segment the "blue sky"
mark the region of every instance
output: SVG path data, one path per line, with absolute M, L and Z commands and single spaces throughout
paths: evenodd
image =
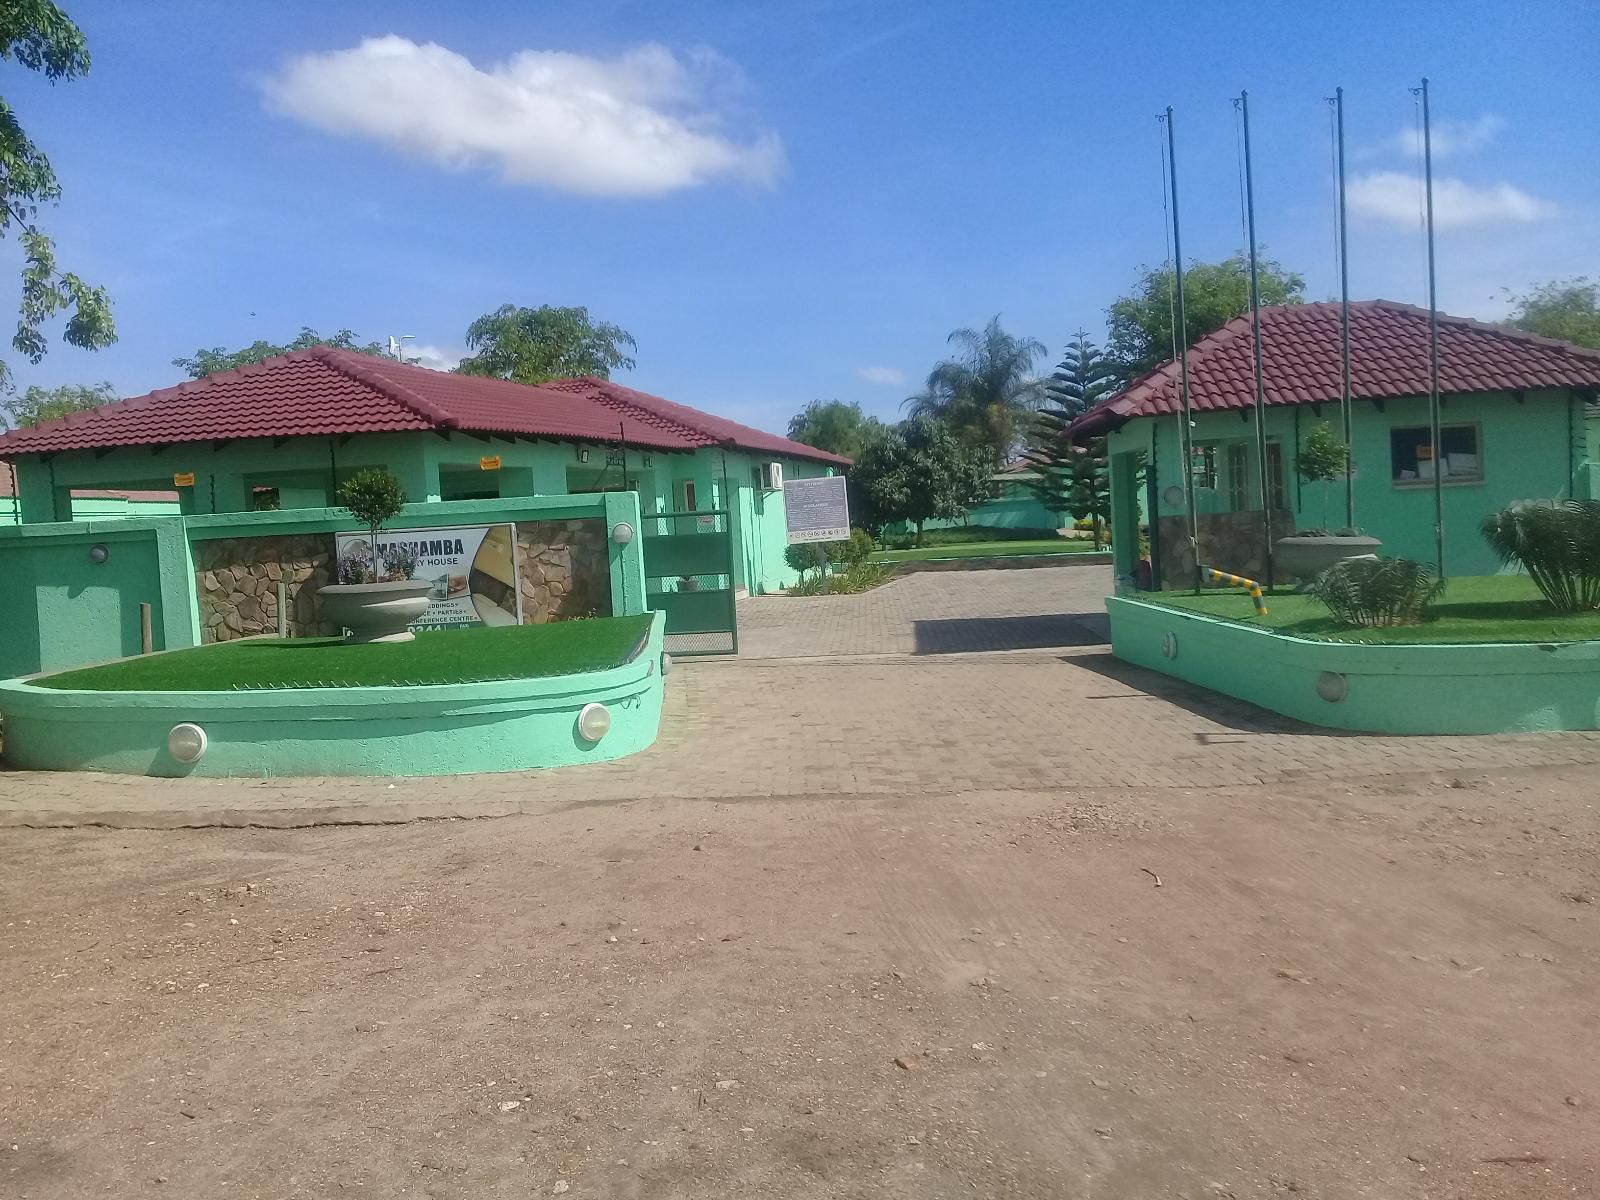
M 175 355 L 347 326 L 370 338 L 409 333 L 441 360 L 460 353 L 468 321 L 500 304 L 583 304 L 637 336 L 639 365 L 627 383 L 774 430 L 810 398 L 846 398 L 889 417 L 942 353 L 947 332 L 1002 312 L 1006 328 L 1043 339 L 1054 356 L 1079 325 L 1100 334 L 1105 306 L 1164 254 L 1156 111 L 1176 108 L 1186 252 L 1216 259 L 1242 245 L 1232 95 L 1251 90 L 1259 235 L 1271 254 L 1306 274 L 1313 299 L 1335 295 L 1327 105 L 1335 83 L 1347 89 L 1353 295 L 1424 302 L 1425 278 L 1417 219 L 1410 86 L 1429 74 L 1440 141 L 1440 296 L 1446 310 L 1491 318 L 1503 310 L 1500 288 L 1600 270 L 1600 202 L 1594 191 L 1600 7 L 1590 3 L 1069 4 L 903 0 L 475 2 L 358 4 L 63 0 L 91 41 L 92 74 L 54 89 L 5 64 L 5 94 L 54 163 L 67 195 L 46 217 L 64 265 L 111 289 L 121 342 L 93 355 L 56 344 L 38 367 L 10 356 L 20 384 L 110 381 L 125 395 L 176 382 Z

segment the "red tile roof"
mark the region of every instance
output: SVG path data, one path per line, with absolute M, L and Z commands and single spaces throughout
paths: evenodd
M 614 441 L 620 436 L 630 445 L 687 452 L 708 445 L 726 445 L 759 453 L 773 453 L 844 465 L 846 459 L 598 379 L 582 378 L 535 387 L 494 379 L 445 373 L 329 347 L 314 347 L 0 435 L 0 458 L 96 448 L 246 438 L 338 435 L 447 429 L 592 441 Z
M 1600 388 L 1600 352 L 1501 326 L 1439 314 L 1440 393 L 1455 394 L 1570 387 L 1588 389 Z M 1338 402 L 1342 396 L 1341 313 L 1338 301 L 1263 308 L 1261 314 L 1264 391 L 1268 406 Z M 1425 395 L 1429 392 L 1429 320 L 1427 310 L 1386 300 L 1351 302 L 1351 392 L 1358 400 Z M 1188 351 L 1191 412 L 1247 409 L 1255 404 L 1255 391 L 1251 319 L 1247 313 L 1194 343 Z M 1068 434 L 1077 442 L 1101 434 L 1134 418 L 1181 411 L 1180 370 L 1175 359 L 1139 378 L 1074 421 Z

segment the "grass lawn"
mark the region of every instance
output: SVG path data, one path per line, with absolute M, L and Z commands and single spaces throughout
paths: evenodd
M 1257 625 L 1295 636 L 1334 641 L 1407 644 L 1428 643 L 1547 642 L 1600 639 L 1600 611 L 1567 615 L 1554 612 L 1531 581 L 1520 575 L 1452 578 L 1432 610 L 1433 618 L 1417 626 L 1354 629 L 1333 622 L 1325 606 L 1306 595 L 1287 593 L 1267 596 L 1268 616 L 1256 617 L 1250 599 L 1242 590 L 1207 590 L 1198 595 L 1167 593 L 1139 597 L 1167 606 Z
M 1094 552 L 1093 540 L 1074 540 L 1062 538 L 1051 539 L 974 542 L 898 550 L 875 551 L 869 559 L 874 562 L 888 562 L 978 557 L 998 557 L 1052 555 Z
M 605 669 L 627 662 L 646 635 L 651 617 L 646 615 L 519 626 L 418 633 L 412 642 L 347 646 L 338 638 L 252 639 L 173 651 L 60 673 L 32 681 L 37 687 L 113 691 L 224 691 L 308 687 L 393 686 L 443 684 L 548 676 Z

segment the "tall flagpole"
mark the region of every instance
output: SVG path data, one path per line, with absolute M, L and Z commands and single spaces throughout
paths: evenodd
M 1430 386 L 1429 403 L 1431 454 L 1435 519 L 1436 560 L 1439 577 L 1444 578 L 1446 569 L 1444 548 L 1445 536 L 1442 496 L 1442 453 L 1440 419 L 1440 396 L 1434 223 L 1433 183 L 1431 165 L 1431 121 L 1428 78 L 1423 77 L 1420 90 L 1422 108 L 1429 307 Z
M 1255 393 L 1255 427 L 1263 526 L 1262 533 L 1266 568 L 1264 583 L 1270 588 L 1274 578 L 1273 544 L 1266 448 L 1265 401 L 1257 248 L 1253 201 L 1253 183 L 1248 98 L 1247 91 L 1241 91 L 1237 103 L 1242 115 L 1246 215 L 1247 219 Z
M 1178 347 L 1181 395 L 1181 443 L 1190 549 L 1194 557 L 1193 586 L 1197 594 L 1201 587 L 1201 565 L 1199 561 L 1198 526 L 1193 477 L 1194 473 L 1189 375 L 1187 363 L 1187 327 L 1184 288 L 1184 273 L 1180 232 L 1173 110 L 1170 105 L 1165 109 L 1168 149 L 1169 179 L 1172 215 L 1176 308 L 1175 343 Z
M 1355 511 L 1352 466 L 1353 443 L 1352 439 L 1353 401 L 1351 371 L 1351 342 L 1347 244 L 1345 150 L 1343 86 L 1335 88 L 1335 102 L 1337 133 L 1338 234 L 1341 301 L 1342 391 L 1341 395 L 1342 435 L 1347 450 L 1346 477 L 1346 528 L 1355 528 Z

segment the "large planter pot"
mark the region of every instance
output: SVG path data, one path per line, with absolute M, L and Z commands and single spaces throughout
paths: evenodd
M 1373 557 L 1382 546 L 1381 539 L 1365 536 L 1291 536 L 1278 539 L 1274 544 L 1274 565 L 1277 572 L 1308 583 L 1323 571 L 1347 559 Z
M 336 584 L 323 586 L 318 592 L 324 621 L 349 629 L 347 640 L 352 643 L 399 642 L 412 640 L 414 636 L 407 626 L 423 615 L 429 606 L 432 583 L 426 580 L 404 580 L 369 584 Z

